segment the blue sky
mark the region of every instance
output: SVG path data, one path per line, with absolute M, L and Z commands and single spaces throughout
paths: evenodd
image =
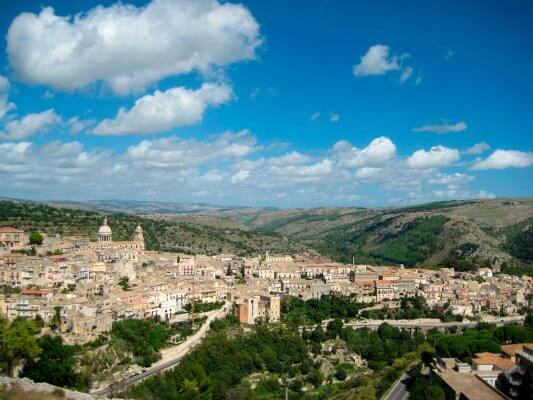
M 530 2 L 428 2 L 268 1 L 233 2 L 160 0 L 151 2 L 43 1 L 10 2 L 1 13 L 0 92 L 0 195 L 37 199 L 112 199 L 198 201 L 225 204 L 283 206 L 390 205 L 450 199 L 532 195 L 533 136 L 531 119 L 533 82 L 530 72 L 533 10 Z

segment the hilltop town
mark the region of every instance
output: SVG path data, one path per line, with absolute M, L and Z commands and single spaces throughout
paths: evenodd
M 131 241 L 118 241 L 113 239 L 113 216 L 103 218 L 102 225 L 89 237 L 42 234 L 9 227 L 0 227 L 0 284 L 4 289 L 0 299 L 0 310 L 9 320 L 28 319 L 40 321 L 43 327 L 41 334 L 51 333 L 60 336 L 66 345 L 84 345 L 102 340 L 121 321 L 155 319 L 173 327 L 193 322 L 186 334 L 175 334 L 158 354 L 144 365 L 166 369 L 169 362 L 175 363 L 206 335 L 209 324 L 216 320 L 231 317 L 244 326 L 280 322 L 284 299 L 296 298 L 305 301 L 335 297 L 349 299 L 360 307 L 352 326 L 376 329 L 385 321 L 396 327 L 413 331 L 476 326 L 477 322 L 504 323 L 522 322 L 532 296 L 533 279 L 527 276 L 518 277 L 495 272 L 489 268 L 480 268 L 474 272 L 458 272 L 451 268 L 429 269 L 337 263 L 309 253 L 292 255 L 264 253 L 249 257 L 226 254 L 188 254 L 146 250 L 142 226 L 138 225 L 131 233 Z M 152 373 L 134 364 L 120 369 L 114 360 L 111 375 L 107 368 L 92 383 L 92 390 L 106 395 L 117 382 L 134 381 Z M 302 315 L 297 324 L 312 326 L 317 322 Z M 421 298 L 423 305 L 410 314 L 405 311 Z M 489 374 L 494 386 L 495 376 Z

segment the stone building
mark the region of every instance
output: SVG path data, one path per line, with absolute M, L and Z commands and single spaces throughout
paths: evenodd
M 27 243 L 27 240 L 23 230 L 18 229 L 11 227 L 0 227 L 0 246 L 8 249 L 24 247 Z

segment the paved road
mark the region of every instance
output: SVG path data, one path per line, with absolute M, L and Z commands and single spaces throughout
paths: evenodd
M 345 323 L 344 326 L 350 326 L 354 328 L 362 328 L 366 327 L 372 329 L 377 329 L 382 323 L 386 322 L 392 326 L 400 328 L 412 329 L 413 328 L 429 329 L 434 328 L 451 328 L 449 327 L 467 328 L 476 327 L 479 322 L 475 321 L 449 322 L 438 322 L 419 320 L 365 320 Z M 520 323 L 524 323 L 525 316 L 514 316 L 512 317 L 506 317 L 499 319 L 484 320 L 483 322 L 500 325 Z M 329 321 L 324 321 L 322 326 L 326 327 Z M 306 329 L 314 329 L 314 326 L 307 326 Z M 303 327 L 299 329 L 304 329 Z
M 407 389 L 407 384 L 409 380 L 409 376 L 405 373 L 401 378 L 391 390 L 388 395 L 383 398 L 383 400 L 404 400 L 409 398 L 409 393 Z
M 231 302 L 226 302 L 225 307 L 210 314 L 205 322 L 196 333 L 190 336 L 182 343 L 169 349 L 165 349 L 166 354 L 163 354 L 163 358 L 149 368 L 142 372 L 106 387 L 91 392 L 91 394 L 102 396 L 106 396 L 115 392 L 121 391 L 130 386 L 150 376 L 165 370 L 179 363 L 188 352 L 205 337 L 209 329 L 210 323 L 216 319 L 223 318 L 229 311 L 231 307 Z

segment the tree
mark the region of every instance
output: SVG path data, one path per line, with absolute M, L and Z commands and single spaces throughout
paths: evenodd
M 38 330 L 33 321 L 29 320 L 15 319 L 10 326 L 6 319 L 0 318 L 0 357 L 2 369 L 6 371 L 9 376 L 13 376 L 15 368 L 20 362 L 31 360 L 39 355 L 41 350 L 36 341 L 34 335 Z
M 328 333 L 331 338 L 335 338 L 336 336 L 340 335 L 343 327 L 343 322 L 341 319 L 337 318 L 327 323 L 327 329 Z
M 129 291 L 130 289 L 129 282 L 129 278 L 126 276 L 124 276 L 119 279 L 118 283 L 124 291 Z
M 347 373 L 345 369 L 340 366 L 337 366 L 336 370 L 334 375 L 336 379 L 340 381 L 344 381 L 346 379 L 347 375 Z
M 59 306 L 55 306 L 54 309 L 54 315 L 52 318 L 50 325 L 51 329 L 55 332 L 56 331 L 60 328 L 61 324 L 61 307 Z
M 29 241 L 31 245 L 42 245 L 43 241 L 43 236 L 38 232 L 31 232 L 29 236 Z
M 64 345 L 61 336 L 55 336 L 45 335 L 37 342 L 42 350 L 38 360 L 30 360 L 25 366 L 23 370 L 22 375 L 31 379 L 37 382 L 47 382 L 57 386 L 70 387 L 80 390 L 87 388 L 87 383 L 78 372 L 74 369 L 76 362 L 74 347 Z
M 319 371 L 321 370 L 317 369 L 313 368 L 307 376 L 307 380 L 313 385 L 317 387 L 321 385 L 324 379 L 323 374 Z

